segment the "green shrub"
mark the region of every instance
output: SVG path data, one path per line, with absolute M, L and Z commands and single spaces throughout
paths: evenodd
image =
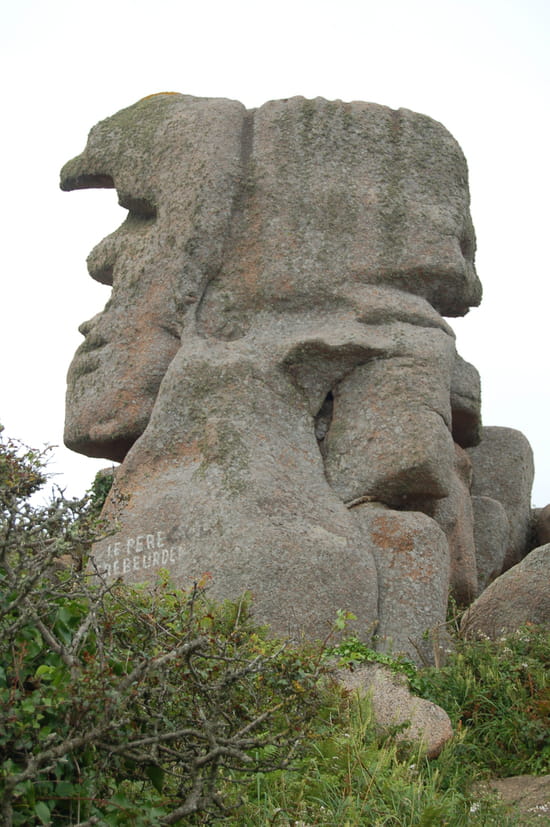
M 526 626 L 513 635 L 495 642 L 488 640 L 459 640 L 446 665 L 440 669 L 423 670 L 418 686 L 422 695 L 443 707 L 448 713 L 456 730 L 465 733 L 459 749 L 464 761 L 483 767 L 500 776 L 548 772 L 550 763 L 550 632 L 533 626 Z
M 87 499 L 67 500 L 57 491 L 46 505 L 36 506 L 29 498 L 45 483 L 44 454 L 0 439 L 0 817 L 4 825 L 119 825 L 206 824 L 221 817 L 236 827 L 338 825 L 451 826 L 516 824 L 496 803 L 475 793 L 475 782 L 490 773 L 502 775 L 548 772 L 549 633 L 529 627 L 504 641 L 460 642 L 444 669 L 416 669 L 411 663 L 374 652 L 354 637 L 329 650 L 293 649 L 269 638 L 251 622 L 248 597 L 234 604 L 212 605 L 204 581 L 187 593 L 175 588 L 166 576 L 147 589 L 92 581 L 85 572 L 85 559 L 99 526 L 97 515 L 108 486 L 103 481 Z M 414 746 L 398 745 L 378 735 L 368 702 L 342 692 L 320 677 L 336 656 L 341 666 L 354 669 L 359 662 L 377 661 L 406 674 L 413 689 L 448 710 L 457 734 L 436 760 L 428 762 Z M 349 615 L 339 611 L 334 626 L 341 632 Z
M 46 506 L 33 506 L 27 498 L 45 481 L 43 454 L 22 450 L 12 441 L 0 444 L 0 810 L 4 825 L 75 824 L 151 825 L 208 820 L 213 813 L 222 813 L 239 798 L 233 779 L 286 766 L 305 734 L 318 702 L 317 682 L 319 655 L 291 649 L 266 637 L 249 619 L 247 600 L 220 606 L 211 605 L 201 583 L 188 594 L 174 588 L 166 577 L 148 590 L 95 582 L 83 570 L 82 561 L 94 536 L 96 507 L 88 501 L 67 501 L 58 492 Z M 223 795 L 219 794 L 225 777 L 232 778 Z

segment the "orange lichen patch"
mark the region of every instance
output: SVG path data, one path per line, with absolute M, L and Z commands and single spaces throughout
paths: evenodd
M 413 551 L 414 547 L 414 539 L 408 532 L 404 532 L 402 526 L 396 523 L 395 518 L 382 515 L 375 519 L 372 533 L 373 539 L 379 548 L 391 550 L 395 552 L 406 553 Z
M 195 439 L 189 442 L 180 442 L 178 445 L 178 457 L 180 457 L 185 464 L 190 461 L 199 461 L 202 457 L 202 451 L 198 440 Z
M 166 95 L 181 95 L 181 93 L 177 92 L 169 92 L 167 91 L 163 92 L 153 93 L 144 97 L 139 100 L 143 101 L 151 99 L 155 97 Z

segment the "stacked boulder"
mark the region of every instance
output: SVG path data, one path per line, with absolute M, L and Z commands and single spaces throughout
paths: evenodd
M 138 102 L 92 128 L 85 151 L 62 169 L 62 189 L 113 187 L 129 213 L 123 225 L 95 248 L 88 260 L 91 276 L 113 287 L 106 309 L 81 327 L 85 339 L 69 368 L 65 441 L 73 450 L 122 462 L 104 512 L 114 531 L 95 546 L 93 565 L 100 576 L 151 581 L 166 567 L 178 585 L 188 587 L 209 573 L 212 596 L 222 599 L 252 591 L 257 618 L 278 633 L 324 638 L 340 608 L 353 612 L 352 631 L 377 646 L 422 657 L 424 631 L 444 624 L 449 591 L 463 604 L 526 551 L 532 470 L 524 438 L 506 429 L 482 429 L 478 372 L 456 354 L 454 333 L 443 317 L 462 315 L 481 301 L 481 287 L 474 268 L 475 239 L 470 216 L 466 163 L 458 145 L 442 125 L 420 114 L 366 103 L 291 98 L 248 110 L 235 101 L 163 93 Z

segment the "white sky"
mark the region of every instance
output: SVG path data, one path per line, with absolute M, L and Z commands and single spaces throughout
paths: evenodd
M 81 338 L 76 327 L 104 307 L 109 289 L 90 280 L 84 263 L 89 250 L 125 218 L 113 191 L 59 192 L 58 175 L 62 164 L 83 149 L 89 129 L 99 120 L 151 93 L 165 91 L 238 99 L 251 108 L 271 99 L 298 95 L 368 101 L 420 111 L 442 122 L 461 144 L 469 163 L 472 211 L 478 239 L 477 270 L 484 286 L 484 303 L 463 320 L 453 321 L 461 355 L 476 365 L 482 376 L 484 424 L 519 428 L 533 445 L 537 472 L 532 502 L 541 507 L 550 501 L 550 439 L 548 435 L 548 322 L 550 299 L 548 254 L 550 171 L 549 155 L 550 4 L 545 0 L 279 0 L 271 3 L 245 0 L 93 0 L 13 0 L 2 12 L 0 32 L 3 111 L 0 147 L 3 168 L 1 205 L 3 229 L 0 344 L 2 357 L 0 419 L 9 434 L 37 448 L 45 443 L 62 445 L 66 369 Z M 81 494 L 105 461 L 90 460 L 59 447 L 51 467 L 69 494 Z

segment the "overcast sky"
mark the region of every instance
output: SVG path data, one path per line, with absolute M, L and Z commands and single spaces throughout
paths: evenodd
M 163 91 L 238 99 L 249 107 L 293 95 L 367 101 L 415 110 L 441 121 L 461 144 L 469 163 L 472 212 L 478 240 L 477 269 L 485 290 L 482 305 L 462 320 L 452 321 L 460 354 L 477 366 L 482 378 L 484 424 L 517 427 L 529 438 L 535 452 L 536 476 L 533 501 L 538 507 L 550 502 L 550 441 L 548 434 L 549 211 L 550 173 L 549 155 L 550 5 L 546 0 L 282 0 L 273 3 L 241 0 L 146 0 L 18 0 L 4 6 L 0 30 L 3 112 L 1 133 L 3 262 L 1 343 L 2 367 L 0 418 L 8 434 L 37 447 L 46 443 L 62 445 L 66 369 L 81 338 L 77 326 L 103 308 L 110 289 L 89 279 L 84 260 L 94 245 L 121 223 L 124 217 L 113 190 L 60 193 L 57 176 L 63 163 L 83 149 L 88 131 L 95 123 L 148 94 Z M 82 493 L 104 461 L 90 460 L 59 447 L 50 468 L 70 495 Z

